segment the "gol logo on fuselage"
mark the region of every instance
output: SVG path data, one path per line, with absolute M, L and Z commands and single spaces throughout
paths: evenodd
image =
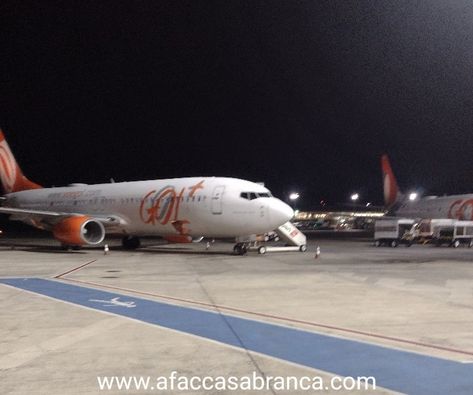
M 140 207 L 140 218 L 145 224 L 160 225 L 165 225 L 171 222 L 179 221 L 183 223 L 188 223 L 190 222 L 184 219 L 179 219 L 179 210 L 181 202 L 187 189 L 189 190 L 188 197 L 192 198 L 199 189 L 203 189 L 204 179 L 195 185 L 188 187 L 183 187 L 178 194 L 172 185 L 168 185 L 159 190 L 153 190 L 147 193 L 142 200 Z
M 448 213 L 448 217 L 461 220 L 473 220 L 473 199 L 469 199 L 465 200 L 460 199 L 453 202 L 450 207 Z

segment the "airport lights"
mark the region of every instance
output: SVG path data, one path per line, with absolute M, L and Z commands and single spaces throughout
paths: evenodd
M 357 193 L 355 193 L 351 195 L 351 199 L 355 204 L 359 198 L 359 194 Z
M 298 198 L 299 200 L 300 194 L 296 192 L 294 192 L 289 195 L 289 199 L 293 202 L 294 208 L 295 209 L 296 209 L 296 205 Z
M 412 201 L 416 200 L 418 196 L 419 195 L 415 192 L 413 192 L 409 194 L 409 200 Z

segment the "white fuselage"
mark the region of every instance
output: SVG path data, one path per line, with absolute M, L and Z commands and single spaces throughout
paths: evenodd
M 453 195 L 441 197 L 426 197 L 416 201 L 404 201 L 401 205 L 395 212 L 395 216 L 410 218 L 430 218 L 434 219 L 443 218 L 448 218 L 464 220 L 473 220 L 473 194 L 463 194 L 461 195 Z
M 195 237 L 231 237 L 262 233 L 275 229 L 293 217 L 293 211 L 287 204 L 273 197 L 267 189 L 261 185 L 240 179 L 216 177 L 193 177 L 91 185 L 76 184 L 68 187 L 46 188 L 18 192 L 7 194 L 5 206 L 26 209 L 78 214 L 96 218 L 114 216 L 120 218 L 120 224 L 111 232 L 133 235 L 187 235 Z

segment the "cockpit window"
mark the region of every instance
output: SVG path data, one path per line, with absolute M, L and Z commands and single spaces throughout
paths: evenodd
M 252 192 L 242 192 L 239 196 L 245 199 L 252 200 L 257 198 L 257 197 L 256 193 Z
M 272 197 L 271 193 L 267 192 L 257 192 L 259 193 L 253 192 L 242 192 L 240 195 L 240 197 L 248 200 L 253 200 L 259 198 L 267 198 Z

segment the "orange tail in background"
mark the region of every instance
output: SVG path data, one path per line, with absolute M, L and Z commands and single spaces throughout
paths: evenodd
M 399 201 L 402 195 L 399 190 L 398 185 L 390 164 L 388 156 L 385 153 L 381 158 L 381 163 L 383 178 L 383 184 L 384 198 L 385 206 L 388 208 L 392 207 L 395 203 Z
M 23 174 L 13 155 L 1 129 L 0 130 L 0 179 L 4 194 L 26 190 L 43 188 L 41 186 L 27 179 Z

